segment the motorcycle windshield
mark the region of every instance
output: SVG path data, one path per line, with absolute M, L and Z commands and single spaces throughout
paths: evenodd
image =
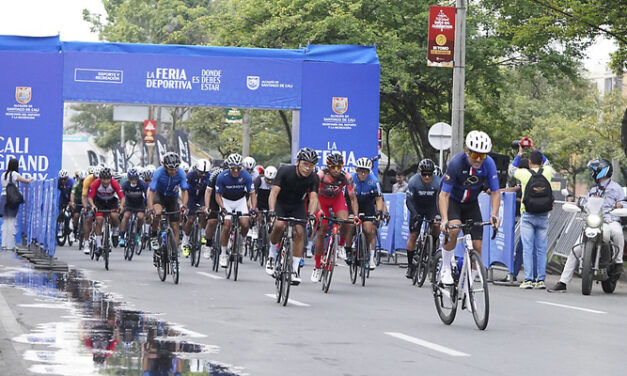
M 589 198 L 588 202 L 586 204 L 586 209 L 589 214 L 599 214 L 602 212 L 602 208 L 604 203 L 604 198 L 596 197 L 591 197 L 593 198 Z

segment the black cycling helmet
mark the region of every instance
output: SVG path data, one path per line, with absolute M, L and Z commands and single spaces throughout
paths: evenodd
M 610 161 L 603 159 L 595 159 L 588 162 L 587 166 L 592 172 L 592 178 L 598 183 L 600 179 L 604 178 L 608 178 L 612 177 L 613 171 L 613 167 Z
M 170 169 L 178 168 L 181 162 L 178 154 L 173 152 L 169 152 L 164 155 L 163 160 L 162 162 L 164 167 Z
M 303 147 L 305 148 L 301 148 L 297 154 L 297 160 L 302 161 L 300 160 L 305 161 L 313 164 L 317 164 L 318 160 L 318 156 L 316 152 L 312 149 L 307 147 Z
M 433 174 L 435 170 L 435 166 L 434 162 L 430 159 L 426 158 L 426 159 L 421 160 L 418 167 L 420 172 L 423 173 L 428 173 Z
M 328 154 L 326 160 L 326 164 L 327 166 L 331 165 L 336 166 L 342 166 L 344 162 L 342 154 L 336 153 L 330 153 L 332 154 Z
M 112 177 L 112 173 L 110 168 L 108 167 L 102 167 L 100 170 L 99 174 L 99 178 L 102 179 L 111 179 Z

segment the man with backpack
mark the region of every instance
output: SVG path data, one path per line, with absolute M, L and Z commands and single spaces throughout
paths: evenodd
M 532 151 L 529 157 L 529 169 L 518 168 L 524 149 L 519 145 L 519 151 L 510 167 L 510 173 L 521 182 L 522 191 L 521 216 L 521 237 L 523 248 L 524 280 L 519 287 L 523 289 L 545 289 L 546 265 L 549 213 L 553 207 L 553 194 L 550 182 L 554 172 L 545 156 L 539 151 L 534 148 L 532 143 Z M 534 257 L 537 261 L 534 267 Z

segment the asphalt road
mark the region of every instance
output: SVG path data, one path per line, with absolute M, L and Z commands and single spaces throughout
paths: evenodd
M 430 286 L 415 288 L 403 276 L 405 270 L 396 265 L 382 265 L 372 272 L 365 287 L 350 284 L 348 268 L 338 268 L 328 295 L 322 292 L 320 286 L 309 281 L 312 259 L 307 259 L 301 286 L 292 288 L 288 307 L 279 306 L 274 299 L 274 284 L 259 265 L 246 261 L 241 265 L 238 281 L 226 280 L 223 273 L 212 273 L 208 260 L 202 258 L 200 268 L 194 268 L 184 259 L 180 284 L 175 285 L 170 277 L 164 283 L 159 280 L 149 252 L 125 262 L 121 251 L 117 248 L 111 256 L 110 270 L 106 271 L 102 262 L 93 261 L 74 248 L 60 247 L 55 255 L 73 268 L 84 271 L 86 278 L 103 282 L 100 288 L 128 307 L 158 314 L 159 319 L 181 326 L 196 334 L 192 341 L 216 347 L 207 359 L 232 366 L 240 374 L 263 375 L 408 375 L 412 374 L 447 375 L 458 373 L 473 375 L 562 375 L 621 374 L 624 367 L 624 340 L 627 336 L 624 316 L 627 311 L 627 286 L 621 283 L 613 295 L 604 294 L 599 285 L 595 285 L 591 296 L 581 296 L 580 279 L 573 280 L 567 294 L 552 294 L 542 290 L 521 290 L 515 287 L 490 285 L 490 322 L 485 332 L 477 329 L 470 313 L 461 310 L 451 327 L 442 324 L 435 310 Z M 2 319 L 0 350 L 5 363 L 32 368 L 33 363 L 24 359 L 23 352 L 34 347 L 7 341 L 21 333 L 28 333 L 40 323 L 67 319 L 67 314 L 23 302 L 39 299 L 26 289 L 0 288 L 0 298 L 8 301 L 0 315 Z M 21 264 L 4 251 L 0 256 L 0 275 L 8 275 Z M 550 276 L 549 286 L 558 276 Z

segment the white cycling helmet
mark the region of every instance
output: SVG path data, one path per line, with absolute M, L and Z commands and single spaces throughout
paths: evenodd
M 228 167 L 237 167 L 242 165 L 242 156 L 239 154 L 236 153 L 229 155 L 226 160 Z
M 67 178 L 69 177 L 69 173 L 68 170 L 64 169 L 60 169 L 58 173 L 58 178 L 61 179 Z
M 179 166 L 180 167 L 186 172 L 188 172 L 190 168 L 189 164 L 183 161 L 182 160 Z
M 93 174 L 95 178 L 98 178 L 99 176 L 100 171 L 102 167 L 98 166 L 95 166 L 93 170 Z
M 89 175 L 87 171 L 83 170 L 80 170 L 78 174 L 78 178 L 81 180 L 85 179 L 88 175 Z
M 211 163 L 206 159 L 198 159 L 195 165 L 195 169 L 199 172 L 204 174 L 208 173 L 211 168 Z
M 154 165 L 150 164 L 146 166 L 146 171 L 151 171 L 149 172 L 154 173 L 156 169 Z
M 272 179 L 271 180 L 275 178 L 277 174 L 277 170 L 276 167 L 272 166 L 269 166 L 265 168 L 264 174 L 265 178 L 270 179 Z
M 356 162 L 356 168 L 361 168 L 365 169 L 372 170 L 373 164 L 371 159 L 366 157 L 361 157 L 363 158 L 359 158 Z
M 244 167 L 248 170 L 251 170 L 255 167 L 256 163 L 255 159 L 249 156 L 243 159 L 243 163 Z
M 490 137 L 486 133 L 481 131 L 473 130 L 466 135 L 466 146 L 470 151 L 480 153 L 489 153 L 492 147 L 492 143 Z

